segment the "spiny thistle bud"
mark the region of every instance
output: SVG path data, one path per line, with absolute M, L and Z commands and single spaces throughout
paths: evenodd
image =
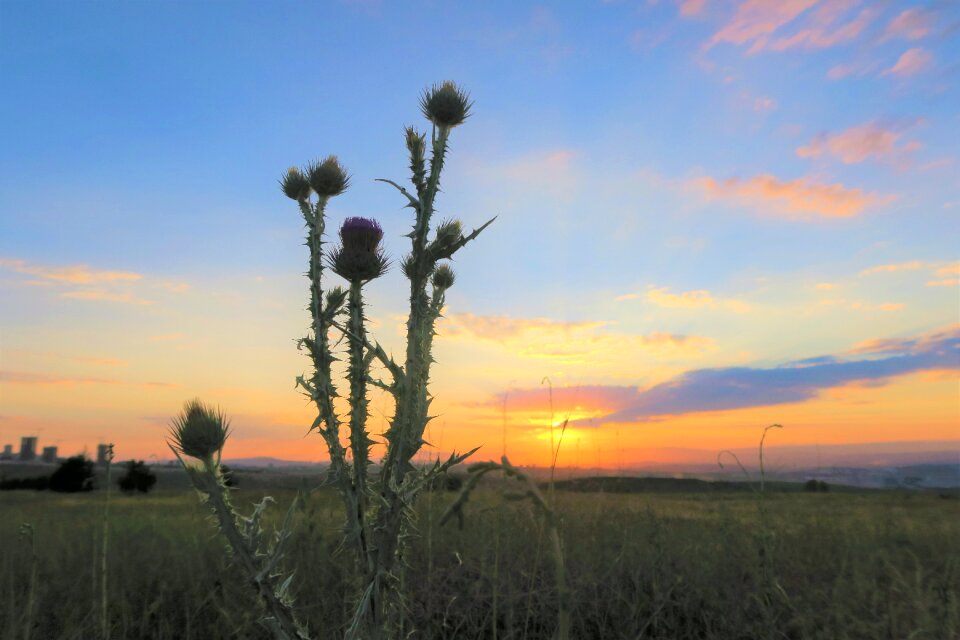
M 327 313 L 335 314 L 342 308 L 347 296 L 347 291 L 341 287 L 337 286 L 328 291 L 326 295 L 326 305 L 325 309 Z
M 449 220 L 441 223 L 436 230 L 436 236 L 429 246 L 429 250 L 434 259 L 445 259 L 451 257 L 456 247 L 456 245 L 462 238 L 462 223 L 458 220 Z
M 367 281 L 378 277 L 386 271 L 388 262 L 380 245 L 383 235 L 382 229 L 375 220 L 359 217 L 346 218 L 340 230 L 341 246 L 331 254 L 330 263 L 333 271 L 351 282 Z
M 413 281 L 415 274 L 415 262 L 412 255 L 408 255 L 401 261 L 401 269 L 404 276 Z
M 204 404 L 198 399 L 187 401 L 182 411 L 173 421 L 170 433 L 173 446 L 183 454 L 202 460 L 208 460 L 215 454 L 221 451 L 229 434 L 229 422 L 221 411 L 210 406 Z
M 434 85 L 422 93 L 420 103 L 422 112 L 426 118 L 439 127 L 446 127 L 451 128 L 462 124 L 469 115 L 472 104 L 469 100 L 469 95 L 451 81 L 446 81 L 439 85 Z
M 405 130 L 405 138 L 407 148 L 413 158 L 417 158 L 421 160 L 424 158 L 426 144 L 425 139 L 425 135 L 418 132 L 412 127 L 407 127 Z
M 307 178 L 312 189 L 321 197 L 331 197 L 343 193 L 349 187 L 349 177 L 346 171 L 335 156 L 331 155 L 321 162 L 311 163 L 307 169 Z
M 432 282 L 434 289 L 441 290 L 445 290 L 453 286 L 455 279 L 455 275 L 453 270 L 448 264 L 442 264 L 437 266 L 432 276 Z
M 310 184 L 307 178 L 300 170 L 295 167 L 291 167 L 286 174 L 280 181 L 281 187 L 284 194 L 291 199 L 298 201 L 305 200 L 310 196 Z

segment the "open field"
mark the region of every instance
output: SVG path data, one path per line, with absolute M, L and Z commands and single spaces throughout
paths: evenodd
M 766 494 L 762 507 L 754 494 L 619 494 L 558 492 L 575 638 L 908 638 L 938 640 L 960 637 L 960 501 L 918 493 Z M 558 608 L 549 549 L 538 523 L 525 503 L 506 502 L 490 487 L 472 497 L 464 530 L 437 522 L 454 494 L 427 493 L 419 504 L 419 536 L 411 543 L 407 581 L 407 626 L 422 638 L 549 638 Z M 111 504 L 108 570 L 109 615 L 113 638 L 263 638 L 252 592 L 230 567 L 224 546 L 193 493 L 167 489 L 148 496 L 115 495 Z M 96 562 L 104 494 L 68 495 L 22 491 L 0 494 L 0 637 L 50 639 L 99 637 Z M 318 637 L 335 638 L 347 620 L 343 594 L 355 587 L 334 544 L 341 516 L 335 494 L 314 491 L 301 514 L 290 556 L 300 564 L 294 579 L 299 613 Z M 33 524 L 36 561 L 17 529 L 24 521 Z M 237 505 L 249 504 L 264 494 L 263 490 L 242 489 L 234 493 Z M 275 517 L 294 494 L 281 489 Z M 31 572 L 34 561 L 37 570 L 31 605 Z

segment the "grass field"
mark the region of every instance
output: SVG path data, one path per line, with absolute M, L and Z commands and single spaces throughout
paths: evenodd
M 767 493 L 761 510 L 756 495 L 735 493 L 658 494 L 559 493 L 555 494 L 561 520 L 575 638 L 691 638 L 960 639 L 960 502 L 930 493 Z M 455 494 L 425 494 L 419 506 L 419 536 L 412 541 L 408 556 L 406 625 L 416 638 L 550 638 L 556 618 L 557 599 L 549 547 L 534 515 L 525 503 L 505 502 L 496 489 L 486 488 L 472 498 L 463 530 L 454 522 L 439 528 L 438 519 Z M 114 495 L 110 513 L 108 576 L 109 618 L 112 638 L 203 639 L 264 637 L 253 593 L 231 567 L 223 544 L 193 493 L 168 489 L 146 496 Z M 99 590 L 96 579 L 103 493 L 72 495 L 18 491 L 0 493 L 0 634 L 5 639 L 99 638 Z M 356 588 L 335 545 L 341 516 L 335 494 L 319 491 L 308 497 L 289 557 L 297 562 L 295 589 L 299 614 L 317 638 L 337 638 L 349 617 L 344 597 Z M 237 489 L 236 504 L 257 501 L 265 490 Z M 17 533 L 22 522 L 33 525 L 35 560 L 28 540 Z M 280 515 L 294 493 L 281 489 L 274 515 Z

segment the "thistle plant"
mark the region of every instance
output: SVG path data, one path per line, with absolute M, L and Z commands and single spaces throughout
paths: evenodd
M 353 618 L 345 631 L 345 638 L 386 638 L 400 634 L 405 539 L 414 534 L 413 508 L 417 495 L 437 477 L 472 454 L 474 450 L 419 468 L 414 465 L 430 416 L 431 395 L 429 385 L 436 325 L 444 306 L 446 293 L 456 282 L 449 260 L 493 222 L 493 218 L 467 235 L 460 220 L 434 221 L 435 205 L 452 130 L 469 118 L 472 104 L 466 93 L 450 81 L 429 88 L 421 94 L 420 109 L 431 124 L 430 136 L 409 126 L 403 132 L 409 157 L 411 190 L 389 179 L 377 179 L 395 188 L 414 212 L 410 251 L 399 264 L 410 285 L 405 354 L 398 363 L 371 337 L 365 312 L 364 285 L 385 274 L 389 265 L 382 246 L 383 231 L 376 219 L 349 217 L 339 230 L 339 246 L 326 250 L 326 209 L 331 199 L 347 191 L 351 178 L 336 156 L 288 170 L 279 182 L 283 193 L 297 203 L 307 231 L 310 331 L 297 345 L 310 357 L 312 372 L 297 377 L 296 384 L 315 406 L 317 413 L 311 427 L 323 440 L 330 460 L 326 481 L 336 488 L 344 504 L 343 545 L 354 558 L 357 579 Z M 267 500 L 245 519 L 230 505 L 219 468 L 220 452 L 229 432 L 224 415 L 194 400 L 174 422 L 171 445 L 203 497 L 208 500 L 241 568 L 253 577 L 266 612 L 264 621 L 279 639 L 305 637 L 302 627 L 296 622 L 287 589 L 290 580 L 279 571 L 283 542 L 290 535 L 289 518 L 270 547 L 262 549 L 259 521 Z M 372 386 L 389 392 L 395 408 L 380 442 L 386 450 L 377 470 L 371 459 L 371 447 L 378 442 L 369 429 L 368 389 Z M 335 346 L 345 340 L 348 355 L 346 378 L 348 410 L 343 416 L 334 405 L 344 381 L 334 379 Z M 327 284 L 327 270 L 346 281 L 347 286 Z M 200 467 L 187 465 L 182 454 L 200 460 Z M 373 376 L 374 362 L 383 370 L 383 379 Z M 332 343 L 330 333 L 340 333 L 340 339 Z

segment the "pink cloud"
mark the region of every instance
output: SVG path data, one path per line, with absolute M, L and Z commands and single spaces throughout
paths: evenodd
M 890 197 L 867 192 L 857 188 L 848 188 L 841 184 L 819 184 L 803 178 L 784 182 L 768 173 L 748 178 L 729 178 L 721 181 L 710 176 L 694 180 L 691 184 L 705 193 L 709 198 L 735 200 L 752 206 L 762 212 L 777 215 L 812 215 L 829 218 L 843 218 L 856 216 L 869 207 L 889 201 Z
M 882 75 L 889 75 L 901 77 L 907 77 L 915 75 L 927 70 L 933 65 L 933 54 L 922 48 L 917 47 L 909 49 L 903 53 L 894 65 L 890 68 L 884 71 Z
M 730 43 L 738 46 L 753 43 L 751 52 L 763 50 L 769 36 L 777 30 L 792 21 L 805 11 L 816 4 L 817 0 L 784 0 L 780 2 L 771 2 L 767 0 L 746 0 L 738 5 L 736 12 L 729 22 L 713 35 L 706 45 L 707 49 L 722 43 Z
M 704 14 L 706 9 L 707 0 L 682 0 L 679 4 L 679 9 L 680 15 L 686 18 L 698 17 Z
M 820 49 L 827 48 L 855 40 L 878 14 L 875 8 L 867 8 L 860 11 L 854 19 L 843 24 L 835 25 L 839 20 L 842 14 L 848 7 L 841 3 L 825 3 L 814 15 L 813 24 L 808 28 L 802 29 L 791 35 L 779 38 L 772 42 L 768 48 L 775 51 L 782 51 L 796 47 L 812 49 Z
M 825 155 L 837 156 L 844 164 L 856 164 L 869 159 L 905 153 L 916 150 L 919 143 L 911 142 L 897 146 L 898 141 L 903 137 L 904 129 L 915 123 L 891 125 L 875 121 L 847 129 L 835 134 L 822 134 L 817 136 L 806 145 L 796 149 L 796 154 L 802 158 L 818 158 Z
M 739 46 L 748 46 L 747 54 L 753 54 L 764 50 L 783 51 L 796 48 L 813 49 L 823 49 L 851 42 L 860 37 L 880 12 L 877 7 L 870 5 L 850 17 L 849 12 L 860 4 L 860 0 L 744 0 L 739 3 L 733 16 L 711 38 L 703 47 L 709 49 L 718 44 L 727 43 Z
M 885 31 L 885 39 L 896 38 L 911 40 L 919 40 L 930 34 L 934 28 L 935 18 L 933 13 L 915 7 L 903 11 L 891 20 Z
M 755 99 L 753 105 L 754 111 L 761 112 L 767 112 L 775 110 L 777 107 L 777 102 L 772 98 L 763 96 Z
M 877 63 L 873 62 L 866 62 L 861 60 L 848 63 L 844 63 L 833 66 L 828 70 L 827 75 L 828 79 L 836 81 L 851 76 L 862 76 L 874 72 L 877 68 Z

